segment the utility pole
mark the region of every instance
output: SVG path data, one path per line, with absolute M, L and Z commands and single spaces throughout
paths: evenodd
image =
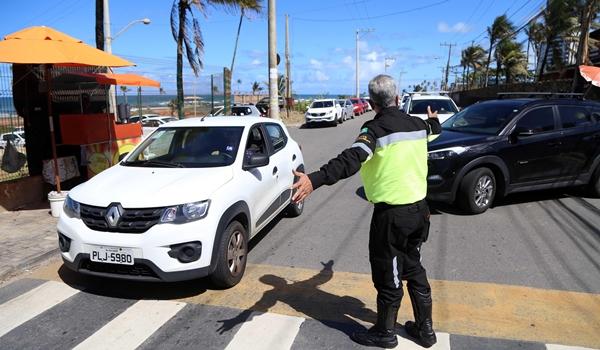
M 401 88 L 401 83 L 402 75 L 408 72 L 404 71 L 400 71 L 398 76 L 398 88 L 397 86 L 398 91 L 398 95 L 400 95 L 402 91 Z
M 108 53 L 112 53 L 112 45 L 111 47 L 112 38 L 110 30 L 109 0 L 103 0 L 103 12 L 104 28 L 104 32 L 105 42 L 104 51 Z M 109 113 L 114 113 L 114 117 L 116 118 L 116 97 L 115 88 L 114 84 L 109 86 L 108 107 Z
M 359 74 L 360 62 L 359 64 L 360 59 L 359 44 L 359 33 L 367 33 L 372 32 L 375 30 L 371 28 L 367 29 L 357 29 L 356 32 L 356 97 L 359 98 L 360 96 L 360 91 Z
M 268 0 L 268 35 L 269 65 L 269 98 L 270 96 L 269 113 L 270 117 L 274 119 L 280 120 L 279 112 L 278 89 L 278 73 L 277 64 L 276 41 L 276 15 L 275 0 Z
M 445 71 L 444 86 L 444 90 L 446 90 L 447 89 L 448 81 L 449 68 L 450 64 L 451 51 L 453 46 L 456 46 L 456 43 L 452 44 L 453 43 L 447 43 L 445 42 L 439 45 L 443 46 L 447 46 L 449 47 L 448 58 L 446 67 Z
M 289 15 L 286 14 L 286 37 L 285 48 L 286 70 L 286 97 L 285 101 L 287 118 L 289 119 L 290 101 L 292 93 L 291 92 L 291 68 L 289 50 Z
M 387 56 L 389 57 L 385 57 L 384 62 L 384 71 L 387 72 L 387 68 L 391 66 L 391 63 L 395 62 L 395 57 L 391 56 Z M 388 65 L 388 62 L 392 62 L 390 63 Z

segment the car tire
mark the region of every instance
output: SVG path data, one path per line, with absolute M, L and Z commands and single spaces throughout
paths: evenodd
M 220 288 L 230 288 L 239 283 L 245 271 L 248 251 L 248 235 L 246 230 L 240 222 L 236 221 L 232 221 L 226 228 L 221 237 L 217 247 L 218 251 L 216 269 L 210 277 L 213 284 Z
M 492 204 L 497 190 L 495 177 L 492 171 L 488 168 L 479 168 L 469 172 L 462 180 L 459 189 L 460 190 L 458 200 L 462 209 L 472 214 L 479 214 L 485 212 Z
M 591 193 L 594 197 L 600 197 L 600 165 L 599 165 L 593 174 L 589 184 L 589 188 Z
M 342 124 L 344 120 L 342 119 L 344 118 L 342 114 L 338 120 L 338 123 L 341 124 Z
M 304 203 L 304 201 L 302 201 L 298 203 L 292 202 L 290 202 L 285 210 L 286 215 L 289 217 L 297 217 L 301 215 L 303 211 Z

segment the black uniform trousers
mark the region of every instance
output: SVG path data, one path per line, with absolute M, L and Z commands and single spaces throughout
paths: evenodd
M 429 218 L 430 214 L 428 206 L 424 199 L 415 203 L 407 205 L 390 205 L 383 203 L 375 204 L 370 230 L 369 245 L 369 257 L 371 265 L 373 283 L 377 291 L 377 305 L 399 308 L 403 295 L 402 280 L 407 280 L 407 288 L 424 293 L 431 293 L 425 270 L 421 264 L 420 248 L 422 243 L 427 240 L 429 231 Z

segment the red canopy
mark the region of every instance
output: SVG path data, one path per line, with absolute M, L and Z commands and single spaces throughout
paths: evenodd
M 127 74 L 105 73 L 81 73 L 77 75 L 79 75 L 94 78 L 99 84 L 110 85 L 144 86 L 160 87 L 160 82 L 150 79 L 140 75 L 134 74 Z
M 584 65 L 580 65 L 579 68 L 581 76 L 593 85 L 599 87 L 600 87 L 600 67 L 588 66 Z

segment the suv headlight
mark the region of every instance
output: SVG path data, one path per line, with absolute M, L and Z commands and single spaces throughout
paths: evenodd
M 449 158 L 463 153 L 469 149 L 469 147 L 458 146 L 456 147 L 452 147 L 428 152 L 428 159 L 432 160 L 443 159 Z
M 165 208 L 162 215 L 160 222 L 163 223 L 183 223 L 198 220 L 203 218 L 207 215 L 210 204 L 210 199 L 202 201 L 184 204 Z
M 80 218 L 80 204 L 72 199 L 68 194 L 67 196 L 64 203 L 63 208 L 64 211 L 67 216 L 73 218 Z

